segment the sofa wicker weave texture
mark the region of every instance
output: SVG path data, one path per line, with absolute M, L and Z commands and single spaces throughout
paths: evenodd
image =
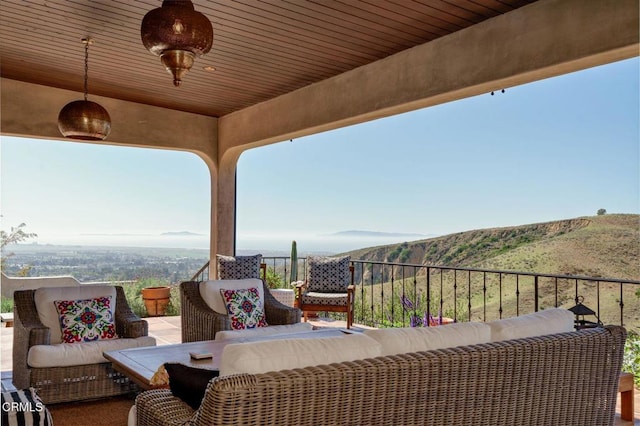
M 626 332 L 624 328 L 615 326 L 571 332 L 572 316 L 564 314 L 563 325 L 554 316 L 556 312 L 545 323 L 531 328 L 524 317 L 484 324 L 470 323 L 420 329 L 402 329 L 376 330 L 357 336 L 363 341 L 369 341 L 361 357 L 338 343 L 341 338 L 345 342 L 357 335 L 323 339 L 265 341 L 228 345 L 222 355 L 220 376 L 210 381 L 199 408 L 194 410 L 166 389 L 145 391 L 136 398 L 137 422 L 139 426 L 186 424 L 195 425 L 420 425 L 553 425 L 600 426 L 613 424 L 617 389 Z M 258 368 L 247 361 L 256 360 L 256 353 L 271 358 Z M 289 369 L 277 367 L 277 345 L 281 348 L 280 359 Z M 320 346 L 326 348 L 326 354 L 318 354 Z M 301 356 L 291 358 L 292 350 Z M 450 343 L 445 336 L 453 336 Z M 460 345 L 465 340 L 473 343 Z
M 103 351 L 155 345 L 155 338 L 148 336 L 148 324 L 133 313 L 128 304 L 122 287 L 85 285 L 73 287 L 52 287 L 35 290 L 14 291 L 13 376 L 13 383 L 18 389 L 35 388 L 43 401 L 47 404 L 105 397 L 133 392 L 138 388 L 125 376 L 115 371 L 110 363 L 102 355 Z M 53 303 L 50 299 L 78 300 L 106 295 L 111 298 L 112 313 L 116 336 L 107 340 L 100 340 L 88 342 L 62 343 L 62 332 Z M 45 312 L 48 309 L 53 310 L 53 317 Z

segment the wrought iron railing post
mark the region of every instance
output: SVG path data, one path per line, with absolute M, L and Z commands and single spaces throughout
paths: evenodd
M 402 294 L 403 298 L 406 294 L 405 277 L 405 266 L 403 266 L 402 269 Z M 405 312 L 406 310 L 404 308 L 401 310 L 402 314 L 402 323 L 403 327 L 405 326 L 406 322 L 405 323 L 406 317 Z
M 520 298 L 519 279 L 519 275 L 516 275 L 516 316 L 519 316 L 519 304 Z
M 499 319 L 502 319 L 503 310 L 502 301 L 502 273 L 499 273 Z
M 623 284 L 624 283 L 620 283 L 620 300 L 619 304 L 620 308 L 620 325 L 624 327 L 624 317 L 623 315 L 624 303 Z
M 415 318 L 417 315 L 417 310 L 416 312 L 418 302 L 417 281 L 417 277 L 416 268 L 414 265 L 413 270 L 413 280 L 414 294 L 415 302 L 413 306 L 413 317 Z M 427 267 L 427 281 L 428 283 L 429 270 Z M 412 318 L 411 317 L 410 320 L 410 324 L 412 320 Z
M 389 321 L 392 325 L 393 324 L 393 320 L 395 317 L 395 302 L 394 298 L 395 296 L 394 285 L 395 281 L 394 272 L 394 265 L 391 265 L 391 320 Z
M 360 284 L 359 282 L 360 287 L 360 291 L 361 297 L 360 295 L 361 305 L 361 320 L 364 321 L 365 317 L 365 305 L 364 284 L 364 263 L 361 262 L 360 265 Z
M 443 295 L 443 288 L 444 290 L 443 283 L 443 270 L 440 270 L 440 299 L 438 317 L 439 321 L 442 318 L 443 314 L 443 306 L 444 302 Z
M 373 325 L 374 321 L 374 296 L 373 291 L 374 279 L 373 275 L 374 275 L 373 263 L 370 263 L 371 269 L 370 291 L 369 292 L 371 296 L 371 303 L 370 307 L 371 317 L 371 322 Z
M 538 312 L 539 310 L 539 284 L 538 275 L 534 276 L 534 312 Z
M 483 321 L 486 321 L 486 296 L 487 290 L 486 281 L 486 277 L 487 271 L 483 272 L 483 317 Z
M 427 326 L 431 326 L 430 321 L 431 316 L 430 309 L 430 304 L 431 300 L 430 295 L 430 283 L 431 285 L 430 278 L 431 274 L 430 273 L 430 268 L 427 267 L 426 280 L 426 300 L 427 308 L 425 317 L 422 319 L 426 319 L 427 325 Z
M 454 321 L 457 321 L 457 274 L 457 270 L 455 270 L 453 271 L 454 275 L 454 287 L 453 285 L 454 291 Z
M 472 316 L 471 311 L 472 307 L 471 300 L 471 294 L 472 296 L 471 289 L 471 270 L 469 270 L 468 273 L 468 296 L 467 294 L 468 300 L 468 321 L 471 321 Z

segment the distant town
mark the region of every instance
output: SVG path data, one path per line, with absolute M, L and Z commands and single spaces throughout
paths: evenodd
M 70 275 L 82 282 L 97 281 L 119 281 L 136 280 L 144 278 L 156 278 L 172 283 L 188 280 L 209 260 L 208 250 L 192 249 L 113 247 L 70 246 L 54 245 L 25 244 L 8 247 L 7 251 L 14 254 L 6 258 L 6 275 L 14 276 L 26 268 L 29 276 L 45 276 Z

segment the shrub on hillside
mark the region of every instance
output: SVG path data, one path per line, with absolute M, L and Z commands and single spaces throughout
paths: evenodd
M 629 331 L 625 344 L 623 362 L 622 371 L 634 374 L 634 379 L 635 385 L 640 387 L 640 334 L 633 331 Z
M 1 299 L 0 312 L 6 313 L 11 312 L 13 312 L 13 299 L 11 298 L 6 297 L 2 296 Z

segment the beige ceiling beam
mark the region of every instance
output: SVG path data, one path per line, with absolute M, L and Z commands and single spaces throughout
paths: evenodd
M 298 137 L 464 98 L 636 56 L 639 48 L 638 0 L 541 0 L 532 4 L 370 64 L 273 99 L 221 117 L 219 125 L 219 151 L 223 157 L 232 152 Z M 238 156 L 232 153 L 229 160 Z
M 110 98 L 89 95 L 89 100 L 97 102 L 107 110 L 111 118 L 111 132 L 106 140 L 94 142 L 101 144 L 179 150 L 194 152 L 215 161 L 217 156 L 217 118 L 173 110 Z M 81 93 L 4 78 L 0 78 L 0 105 L 1 109 L 0 126 L 3 135 L 9 135 L 74 142 L 61 136 L 57 126 L 58 113 L 70 101 L 82 99 Z

